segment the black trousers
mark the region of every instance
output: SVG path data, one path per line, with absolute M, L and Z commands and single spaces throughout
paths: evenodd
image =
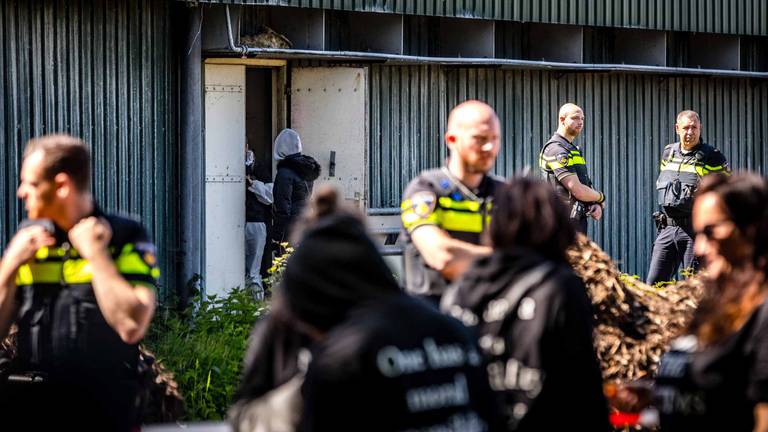
M 668 281 L 672 280 L 681 263 L 684 269 L 690 269 L 695 270 L 699 267 L 693 251 L 694 239 L 691 227 L 666 226 L 659 231 L 653 247 L 651 262 L 646 280 L 646 283 L 652 285 L 659 282 Z

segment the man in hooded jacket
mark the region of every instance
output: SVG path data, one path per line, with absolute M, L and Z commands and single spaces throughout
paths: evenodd
M 292 129 L 286 128 L 276 138 L 274 148 L 274 159 L 278 161 L 273 193 L 274 198 L 273 205 L 274 219 L 272 240 L 279 243 L 288 241 L 288 232 L 293 222 L 300 213 L 312 192 L 313 183 L 320 175 L 320 166 L 314 158 L 302 154 L 302 145 L 298 133 Z

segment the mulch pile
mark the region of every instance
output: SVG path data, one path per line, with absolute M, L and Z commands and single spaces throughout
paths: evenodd
M 704 290 L 701 281 L 696 277 L 657 288 L 648 285 L 619 271 L 609 256 L 598 246 L 585 237 L 580 235 L 575 246 L 568 251 L 568 258 L 575 271 L 585 283 L 595 311 L 595 344 L 605 380 L 617 380 L 625 382 L 652 377 L 662 355 L 666 351 L 671 340 L 680 334 L 688 324 Z

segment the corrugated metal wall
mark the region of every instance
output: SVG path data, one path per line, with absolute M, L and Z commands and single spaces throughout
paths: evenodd
M 585 108 L 586 129 L 577 141 L 584 149 L 592 178 L 609 199 L 604 221 L 590 225 L 591 234 L 627 272 L 645 277 L 655 231 L 650 218 L 655 206 L 655 181 L 660 153 L 664 146 L 675 139 L 673 126 L 676 113 L 687 108 L 697 110 L 702 115 L 704 139 L 722 150 L 734 167 L 768 172 L 768 80 L 752 81 L 745 79 L 669 78 L 648 75 L 564 73 L 468 68 L 372 66 L 370 70 L 370 171 L 370 207 L 397 207 L 405 184 L 421 170 L 439 165 L 446 153 L 442 138 L 447 111 L 458 102 L 470 98 L 486 100 L 497 109 L 503 125 L 503 147 L 497 162 L 496 173 L 507 176 L 530 165 L 538 172 L 536 161 L 539 149 L 556 128 L 556 111 L 563 102 L 572 101 Z
M 194 0 L 201 3 L 213 3 L 293 6 L 345 10 L 380 12 L 434 16 L 443 16 L 533 22 L 543 22 L 594 26 L 629 27 L 663 30 L 754 35 L 768 35 L 768 0 L 614 0 L 608 1 L 586 0 L 353 0 Z
M 178 210 L 176 188 L 175 112 L 173 91 L 175 71 L 171 54 L 170 3 L 164 0 L 122 1 L 118 0 L 41 1 L 7 0 L 0 3 L 0 162 L 3 174 L 0 178 L 0 189 L 4 198 L 0 203 L 0 244 L 7 243 L 22 215 L 23 207 L 19 200 L 13 199 L 17 185 L 21 150 L 30 137 L 55 132 L 65 132 L 81 137 L 91 146 L 94 163 L 94 193 L 101 206 L 108 211 L 119 211 L 139 215 L 157 244 L 165 286 L 175 280 L 176 228 Z

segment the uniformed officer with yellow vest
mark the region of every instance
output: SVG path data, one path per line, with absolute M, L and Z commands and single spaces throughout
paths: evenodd
M 605 205 L 605 195 L 601 192 L 595 190 L 587 171 L 586 161 L 580 147 L 573 143 L 584 127 L 584 115 L 582 109 L 575 104 L 567 103 L 560 108 L 558 115 L 558 129 L 542 148 L 540 153 L 539 164 L 543 174 L 554 189 L 558 196 L 569 205 L 572 221 L 577 230 L 585 234 L 587 230 L 587 216 L 599 221 L 602 216 L 602 212 Z
M 495 189 L 503 181 L 489 174 L 500 148 L 500 122 L 494 110 L 483 102 L 472 100 L 459 104 L 450 112 L 445 139 L 450 153 L 445 166 L 423 172 L 409 183 L 404 192 L 401 208 L 401 215 L 406 243 L 405 254 L 406 287 L 408 292 L 425 298 L 437 305 L 448 283 L 462 274 L 476 257 L 491 254 L 491 248 L 481 245 L 481 235 L 489 225 L 492 200 Z
M 3 425 L 18 424 L 25 430 L 42 430 L 49 422 L 57 429 L 120 431 L 136 430 L 139 425 L 139 342 L 147 330 L 155 308 L 155 288 L 158 275 L 154 248 L 141 224 L 131 219 L 102 213 L 90 194 L 90 160 L 87 148 L 81 140 L 65 135 L 53 135 L 31 140 L 24 151 L 18 197 L 24 200 L 28 217 L 7 246 L 0 267 L 0 338 L 4 338 L 13 322 L 17 327 L 17 353 L 8 375 L 0 377 L 0 405 L 4 411 Z
M 657 238 L 654 243 L 651 261 L 646 283 L 651 284 L 671 280 L 682 262 L 684 269 L 696 270 L 697 265 L 693 250 L 694 238 L 691 221 L 693 197 L 700 180 L 704 175 L 711 173 L 721 173 L 730 174 L 730 168 L 723 154 L 713 147 L 702 142 L 700 137 L 701 125 L 699 116 L 695 111 L 685 110 L 677 115 L 675 127 L 680 142 L 667 145 L 661 155 L 660 172 L 656 184 L 658 200 L 661 211 L 653 214 L 658 230 Z

